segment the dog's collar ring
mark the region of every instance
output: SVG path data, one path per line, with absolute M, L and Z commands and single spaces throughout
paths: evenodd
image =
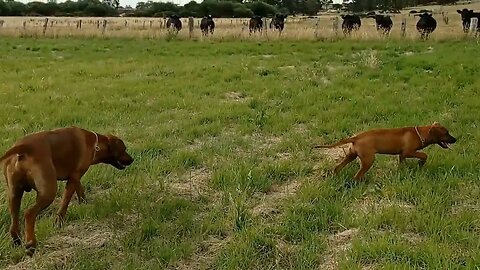
M 98 134 L 95 132 L 93 132 L 95 136 L 96 140 L 95 139 L 95 144 L 94 149 L 92 161 L 94 161 L 96 156 L 96 152 L 100 151 L 100 148 L 98 144 L 99 143 Z

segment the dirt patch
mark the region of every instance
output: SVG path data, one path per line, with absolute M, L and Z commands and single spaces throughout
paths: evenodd
M 243 102 L 247 100 L 248 100 L 247 95 L 245 93 L 233 91 L 225 94 L 225 98 L 228 100 L 239 102 Z
M 295 68 L 295 66 L 291 65 L 287 66 L 281 66 L 277 68 L 280 70 L 294 70 Z
M 208 183 L 212 176 L 212 173 L 206 168 L 199 168 L 188 171 L 185 175 L 181 176 L 178 182 L 173 182 L 169 183 L 169 187 L 174 193 L 179 195 L 188 197 L 194 200 L 198 199 L 201 195 L 209 191 Z
M 280 185 L 273 186 L 269 192 L 265 194 L 260 195 L 260 202 L 252 210 L 252 215 L 257 216 L 269 217 L 277 214 L 281 212 L 277 207 L 279 201 L 289 197 L 295 194 L 301 187 L 302 183 L 296 179 L 291 181 Z
M 35 269 L 54 268 L 63 268 L 67 261 L 74 256 L 75 250 L 76 248 L 85 249 L 96 249 L 104 247 L 108 242 L 112 241 L 114 234 L 113 230 L 104 224 L 94 223 L 83 223 L 81 224 L 71 224 L 66 226 L 60 233 L 45 240 L 43 246 L 41 245 L 34 257 L 25 259 L 25 260 L 14 265 L 9 266 L 5 269 Z
M 246 140 L 251 140 L 253 145 L 256 145 L 255 149 L 260 150 L 264 150 L 269 149 L 277 145 L 282 141 L 282 137 L 269 136 L 265 136 L 261 134 L 255 133 L 251 135 L 244 136 Z
M 344 158 L 352 145 L 353 144 L 349 143 L 342 146 L 337 147 L 333 148 L 317 148 L 316 150 L 321 154 L 326 157 L 329 161 L 333 161 L 337 162 Z
M 329 247 L 327 250 L 322 266 L 318 269 L 338 269 L 338 262 L 341 257 L 346 255 L 344 254 L 348 251 L 351 247 L 351 242 L 354 237 L 358 234 L 359 230 L 360 229 L 355 228 L 349 229 L 330 236 L 328 237 Z

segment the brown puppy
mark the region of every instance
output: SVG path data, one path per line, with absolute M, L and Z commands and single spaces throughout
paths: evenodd
M 451 136 L 446 128 L 436 122 L 429 126 L 408 127 L 391 129 L 377 129 L 364 132 L 331 145 L 325 145 L 315 146 L 315 148 L 331 148 L 350 143 L 354 144 L 350 148 L 345 158 L 334 168 L 334 173 L 338 173 L 341 169 L 354 160 L 359 156 L 361 163 L 361 168 L 353 178 L 357 180 L 361 179 L 373 164 L 376 153 L 383 154 L 398 155 L 401 163 L 407 158 L 416 158 L 420 159 L 420 165 L 424 164 L 427 158 L 426 154 L 418 151 L 432 144 L 437 144 L 443 148 L 448 148 L 448 145 L 456 142 L 455 138 Z
M 60 208 L 58 212 L 57 221 L 60 226 L 63 221 L 69 204 L 74 191 L 81 202 L 85 200 L 84 189 L 79 181 L 91 165 L 102 163 L 109 164 L 119 169 L 124 169 L 133 162 L 133 158 L 126 152 L 126 147 L 122 140 L 112 135 L 106 136 L 75 127 L 40 132 L 28 135 L 18 141 L 0 158 L 0 162 L 4 161 L 4 172 L 6 183 L 11 220 L 10 233 L 16 246 L 21 244 L 19 228 L 19 213 L 23 192 L 29 192 L 33 189 L 37 191 L 36 203 L 30 208 L 25 211 L 25 246 L 29 257 L 34 254 L 36 246 L 36 239 L 34 229 L 37 215 L 54 201 L 57 189 L 57 180 L 67 180 Z

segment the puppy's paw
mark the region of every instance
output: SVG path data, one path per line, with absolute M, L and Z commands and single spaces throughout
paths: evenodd
M 26 255 L 30 257 L 32 257 L 34 254 L 36 250 L 36 242 L 34 241 L 30 241 L 25 245 L 26 251 Z
M 56 217 L 55 221 L 55 225 L 57 228 L 61 228 L 63 225 L 65 221 L 65 220 L 64 216 L 63 216 L 59 214 Z
M 18 237 L 17 237 L 13 239 L 13 243 L 14 247 L 17 247 L 21 245 L 22 243 L 21 239 Z

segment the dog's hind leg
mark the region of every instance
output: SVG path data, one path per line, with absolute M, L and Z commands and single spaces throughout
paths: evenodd
M 20 232 L 19 227 L 19 215 L 21 203 L 24 191 L 20 189 L 12 189 L 8 191 L 9 210 L 11 217 L 10 235 L 11 235 L 14 245 L 17 246 L 21 244 Z
M 342 162 L 337 165 L 334 169 L 334 173 L 336 174 L 342 169 L 349 163 L 356 159 L 357 158 L 357 154 L 353 152 L 349 152 L 342 161 Z
M 13 245 L 17 246 L 21 244 L 20 230 L 19 221 L 19 217 L 21 202 L 24 192 L 22 180 L 23 175 L 22 175 L 15 171 L 12 166 L 6 165 L 4 169 L 4 173 L 5 179 L 7 183 L 7 191 L 9 211 L 11 218 L 11 223 L 9 231 L 13 241 Z
M 366 172 L 370 169 L 373 164 L 375 158 L 375 154 L 374 153 L 370 153 L 366 154 L 362 153 L 359 157 L 361 162 L 361 167 L 354 177 L 354 179 L 359 180 L 361 180 L 364 176 Z
M 37 243 L 35 235 L 35 222 L 38 215 L 41 211 L 47 207 L 54 201 L 57 188 L 57 181 L 54 167 L 51 161 L 42 161 L 41 164 L 34 164 L 31 170 L 31 174 L 35 183 L 35 187 L 37 191 L 36 203 L 30 208 L 25 211 L 25 245 L 27 256 L 33 256 Z

